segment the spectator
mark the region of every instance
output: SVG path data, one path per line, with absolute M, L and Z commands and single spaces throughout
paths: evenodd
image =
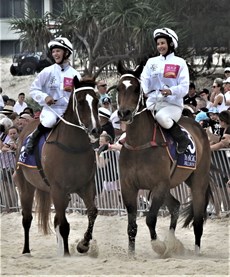
M 225 79 L 228 79 L 230 76 L 230 67 L 226 67 L 224 71 Z
M 25 101 L 25 93 L 22 92 L 18 94 L 18 99 L 13 107 L 14 112 L 17 112 L 19 115 L 27 106 L 27 105 Z
M 99 98 L 99 102 L 101 106 L 102 102 L 102 99 L 105 97 L 109 97 L 109 95 L 107 93 L 107 82 L 106 84 L 105 80 L 99 80 L 97 83 L 97 87 Z
M 209 117 L 208 117 L 206 112 L 202 111 L 200 111 L 195 117 L 195 121 L 199 123 L 203 128 L 207 128 L 209 125 Z
M 0 87 L 0 112 L 2 110 L 5 105 L 4 102 L 2 95 L 2 87 Z
M 27 106 L 23 111 L 23 113 L 27 113 L 30 114 L 31 117 L 34 118 L 34 112 L 33 108 Z
M 229 110 L 230 104 L 230 77 L 227 78 L 227 79 L 223 81 L 223 83 L 225 94 L 224 93 L 226 105 L 228 108 Z
M 19 134 L 25 127 L 26 126 L 27 126 L 29 122 L 33 120 L 33 119 L 29 114 L 25 113 L 21 113 L 19 116 L 19 120 L 18 124 Z
M 6 144 L 9 139 L 8 135 L 7 137 L 8 130 L 12 125 L 13 127 L 13 123 L 12 120 L 7 117 L 0 119 L 0 150 L 5 142 Z
M 121 128 L 120 120 L 117 113 L 118 111 L 119 110 L 115 110 L 111 115 L 110 118 L 110 122 L 111 120 L 114 129 L 115 135 L 115 141 L 120 137 L 123 132 Z
M 2 175 L 2 179 L 3 183 L 2 184 L 1 191 L 4 195 L 6 198 L 6 211 L 8 212 L 13 211 L 17 211 L 18 203 L 18 197 L 16 189 L 12 179 L 12 177 L 14 170 L 16 161 L 15 160 L 15 152 L 17 148 L 18 130 L 15 126 L 13 126 L 8 129 L 7 134 L 8 140 L 3 145 L 0 153 L 0 157 L 1 161 L 0 162 L 2 169 L 1 173 Z
M 7 102 L 9 98 L 7 95 L 2 95 L 3 100 L 4 102 L 4 106 L 7 105 Z
M 111 112 L 107 109 L 103 107 L 100 107 L 98 111 L 99 111 L 99 119 L 102 131 L 106 131 L 107 134 L 112 138 L 112 142 L 114 142 L 115 136 L 115 132 L 111 121 L 110 120 Z
M 117 190 L 120 190 L 119 186 L 118 165 L 118 159 L 117 154 L 115 151 L 109 150 L 104 151 L 104 145 L 105 146 L 109 147 L 107 146 L 112 142 L 112 138 L 104 131 L 103 131 L 99 139 L 99 148 L 96 152 L 96 159 L 99 171 L 99 180 L 100 182 L 100 178 L 103 183 L 103 189 L 104 193 L 103 198 L 105 198 L 106 202 L 110 208 L 115 207 L 117 207 L 120 200 L 119 197 L 117 199 Z M 103 151 L 101 151 L 101 147 L 102 149 Z
M 4 107 L 0 112 L 0 113 L 5 115 L 8 116 L 12 114 L 13 112 L 13 107 L 9 105 L 5 105 Z
M 14 112 L 7 117 L 10 118 L 12 120 L 13 124 L 13 126 L 17 127 L 18 129 L 19 125 L 19 115 L 15 112 Z
M 14 107 L 14 106 L 16 103 L 16 101 L 14 99 L 10 98 L 9 97 L 6 103 L 6 105 L 8 105 Z
M 224 110 L 226 111 L 222 111 L 219 115 L 219 118 L 220 124 L 222 128 L 222 132 L 220 137 L 220 141 L 215 144 L 211 145 L 211 150 L 213 151 L 218 150 L 222 148 L 229 148 L 230 146 L 229 142 L 230 128 L 230 111 Z
M 207 134 L 208 134 L 209 140 L 211 145 L 216 143 L 219 141 L 221 133 L 221 127 L 219 121 L 219 113 L 216 107 L 211 107 L 207 113 L 207 114 L 209 118 L 209 126 L 206 130 Z
M 213 103 L 212 106 L 217 108 L 219 112 L 219 113 L 224 110 L 227 110 L 227 105 L 226 107 L 225 100 L 223 90 L 223 80 L 220 78 L 216 78 L 213 83 L 213 91 L 210 98 L 210 101 Z
M 204 87 L 200 93 L 199 92 L 199 97 L 205 100 L 206 106 L 207 110 L 208 109 L 212 106 L 212 102 L 210 100 L 209 94 L 209 90 L 205 88 Z
M 104 96 L 106 97 L 102 98 L 102 102 L 101 106 L 108 109 L 112 114 L 112 108 L 111 101 L 110 97 Z
M 197 107 L 196 105 L 195 112 L 197 113 L 201 111 L 207 112 L 208 110 L 206 107 L 206 103 L 205 99 L 202 98 L 198 96 L 197 98 L 196 96 Z
M 195 109 L 197 105 L 196 96 L 197 98 L 196 88 L 194 83 L 192 81 L 189 86 L 189 90 L 187 94 L 184 96 L 183 101 L 185 105 L 189 105 L 190 106 L 195 110 Z

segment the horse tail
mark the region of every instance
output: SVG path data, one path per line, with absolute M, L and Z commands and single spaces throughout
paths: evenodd
M 36 189 L 35 194 L 35 210 L 38 217 L 38 224 L 39 230 L 40 230 L 46 235 L 50 234 L 52 231 L 50 227 L 51 219 L 50 220 L 51 204 L 51 197 L 49 192 L 42 191 L 38 189 Z
M 191 226 L 193 222 L 192 222 L 194 218 L 193 201 L 191 200 L 188 204 L 186 208 L 184 209 L 182 213 L 182 217 L 185 217 L 185 219 L 184 223 L 182 227 L 184 228 L 189 227 L 189 226 L 191 222 Z M 214 199 L 213 198 L 213 194 L 212 194 L 210 182 L 209 182 L 208 186 L 206 190 L 205 197 L 205 202 L 203 214 L 203 220 L 206 221 L 207 219 L 207 207 L 209 203 L 210 198 Z

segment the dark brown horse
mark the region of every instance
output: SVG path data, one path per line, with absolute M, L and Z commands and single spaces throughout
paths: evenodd
M 151 191 L 151 206 L 149 212 L 146 217 L 146 223 L 149 229 L 153 250 L 161 255 L 165 255 L 167 250 L 167 245 L 157 239 L 156 226 L 158 212 L 163 203 L 167 205 L 171 214 L 170 233 L 174 234 L 179 213 L 179 203 L 170 193 L 170 189 L 175 187 L 185 181 L 191 190 L 192 200 L 186 215 L 184 227 L 188 226 L 192 221 L 193 223 L 195 238 L 195 252 L 200 253 L 201 238 L 203 231 L 203 224 L 206 217 L 206 208 L 208 204 L 210 194 L 209 179 L 209 174 L 211 157 L 209 143 L 206 133 L 194 120 L 190 118 L 182 117 L 179 122 L 192 135 L 196 148 L 196 168 L 192 169 L 188 168 L 175 167 L 166 150 L 166 144 L 158 125 L 155 121 L 151 112 L 146 109 L 144 98 L 139 78 L 144 65 L 138 67 L 135 71 L 125 69 L 121 63 L 118 65 L 118 71 L 121 75 L 117 88 L 118 92 L 118 114 L 121 120 L 127 123 L 126 137 L 126 141 L 121 151 L 119 159 L 122 197 L 128 213 L 128 225 L 129 253 L 134 254 L 135 248 L 135 239 L 137 232 L 136 215 L 137 217 L 137 197 L 139 188 Z
M 19 189 L 22 209 L 24 236 L 24 246 L 23 253 L 30 253 L 29 238 L 29 234 L 32 218 L 32 210 L 34 195 L 36 199 L 39 225 L 44 232 L 44 234 L 48 234 L 50 230 L 49 222 L 52 202 L 54 204 L 55 210 L 54 226 L 56 231 L 60 254 L 69 255 L 68 239 L 70 228 L 66 218 L 66 211 L 70 198 L 70 193 L 77 193 L 83 200 L 87 208 L 88 220 L 88 227 L 84 235 L 84 239 L 77 245 L 77 250 L 82 253 L 87 252 L 92 235 L 95 220 L 97 216 L 97 209 L 94 202 L 95 194 L 96 193 L 94 180 L 95 170 L 95 154 L 90 139 L 94 137 L 98 138 L 100 128 L 98 118 L 98 99 L 95 92 L 95 84 L 94 79 L 83 79 L 79 82 L 75 76 L 74 81 L 75 89 L 71 96 L 67 109 L 63 117 L 53 129 L 42 149 L 41 158 L 41 166 L 42 170 L 28 167 L 18 163 L 14 176 L 15 182 Z M 23 142 L 27 135 L 33 131 L 39 122 L 35 120 L 21 133 L 19 142 L 18 157 L 22 147 Z

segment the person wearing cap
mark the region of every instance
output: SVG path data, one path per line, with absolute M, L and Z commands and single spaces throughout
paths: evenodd
M 210 101 L 213 103 L 212 106 L 217 108 L 219 112 L 219 113 L 224 110 L 228 110 L 226 109 L 228 108 L 225 102 L 225 100 L 223 88 L 223 80 L 220 78 L 216 78 L 213 82 L 213 84 L 212 89 L 213 87 L 213 92 L 211 94 Z
M 102 132 L 105 131 L 112 138 L 112 142 L 114 141 L 115 137 L 115 132 L 111 121 L 110 120 L 111 112 L 107 109 L 103 107 L 99 107 L 98 111 L 99 117 L 99 119 L 100 123 Z
M 0 113 L 5 115 L 8 116 L 13 113 L 13 106 L 7 105 L 5 105 L 1 111 L 0 112 Z
M 141 79 L 142 87 L 147 98 L 147 108 L 152 111 L 155 118 L 162 127 L 168 130 L 177 144 L 177 152 L 181 154 L 185 152 L 190 141 L 186 133 L 182 131 L 180 127 L 177 123 L 181 116 L 184 107 L 183 98 L 187 93 L 189 89 L 189 71 L 185 60 L 175 55 L 175 50 L 178 46 L 178 36 L 174 31 L 168 28 L 163 28 L 159 29 L 156 29 L 153 34 L 154 39 L 157 45 L 157 49 L 160 55 L 149 59 L 146 64 L 141 75 Z
M 213 144 L 219 141 L 221 133 L 221 127 L 219 121 L 219 113 L 217 108 L 215 107 L 210 107 L 210 108 L 207 113 L 207 115 L 209 118 L 209 126 L 206 130 L 206 131 L 208 135 L 210 144 Z
M 230 106 L 230 77 L 227 78 L 227 79 L 223 81 L 223 85 L 225 93 L 224 95 L 225 97 L 225 101 L 227 107 L 228 105 L 228 110 Z
M 111 101 L 110 97 L 106 96 L 103 98 L 102 99 L 102 107 L 107 108 L 111 113 L 112 111 Z
M 58 118 L 63 115 L 67 107 L 71 93 L 74 89 L 73 84 L 73 79 L 76 75 L 80 81 L 81 77 L 80 73 L 70 65 L 69 57 L 73 52 L 73 47 L 71 42 L 67 38 L 63 37 L 57 37 L 48 43 L 48 47 L 51 52 L 53 58 L 55 62 L 54 64 L 50 66 L 43 69 L 37 76 L 32 85 L 30 89 L 30 95 L 39 105 L 43 107 L 40 116 L 40 123 L 37 128 L 30 137 L 26 146 L 25 150 L 27 153 L 31 153 L 36 143 L 41 135 L 51 129 L 57 122 Z
M 224 70 L 225 79 L 228 79 L 230 76 L 230 67 L 226 67 Z

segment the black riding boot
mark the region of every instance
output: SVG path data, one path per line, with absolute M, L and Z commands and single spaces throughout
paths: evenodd
M 182 131 L 179 125 L 175 122 L 174 122 L 173 126 L 169 129 L 168 129 L 173 138 L 177 143 L 177 153 L 180 154 L 184 153 L 186 151 L 188 144 L 189 146 L 190 141 L 187 135 L 184 131 Z
M 32 134 L 29 139 L 25 147 L 25 152 L 29 154 L 32 154 L 35 146 L 39 140 L 40 137 L 49 130 L 51 130 L 51 128 L 44 127 L 41 123 L 40 123 L 33 133 Z

